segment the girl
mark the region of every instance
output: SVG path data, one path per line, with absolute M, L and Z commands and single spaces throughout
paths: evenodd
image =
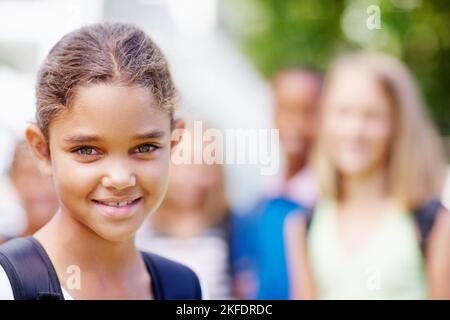
M 6 299 L 30 299 L 52 297 L 71 299 L 201 299 L 201 294 L 198 279 L 190 269 L 157 256 L 137 251 L 134 244 L 135 233 L 148 216 L 158 208 L 166 192 L 170 153 L 176 142 L 171 141 L 171 130 L 183 127 L 183 121 L 174 121 L 175 90 L 165 58 L 154 42 L 139 29 L 129 24 L 109 23 L 84 27 L 65 36 L 53 47 L 39 72 L 36 91 L 37 99 L 36 124 L 31 124 L 26 131 L 26 138 L 43 171 L 52 176 L 61 207 L 51 221 L 30 238 L 13 240 L 0 247 L 0 297 Z M 30 292 L 30 288 L 43 286 L 49 290 Z M 42 283 L 42 278 L 48 274 L 50 283 Z M 29 265 L 37 267 L 31 272 L 25 268 Z M 48 268 L 41 273 L 41 265 Z
M 440 195 L 443 175 L 441 156 L 437 137 L 424 111 L 418 92 L 406 67 L 392 57 L 374 53 L 359 53 L 341 58 L 329 72 L 321 107 L 321 120 L 314 160 L 321 186 L 322 198 L 314 210 L 309 225 L 297 218 L 287 226 L 291 274 L 294 287 L 292 294 L 293 298 L 348 299 L 374 298 L 395 299 L 450 298 L 450 213 L 436 202 L 429 202 Z

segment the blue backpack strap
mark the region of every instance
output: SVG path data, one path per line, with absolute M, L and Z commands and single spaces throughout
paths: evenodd
M 153 253 L 141 252 L 151 277 L 155 298 L 157 300 L 202 300 L 202 294 L 200 284 L 197 275 L 189 268 L 183 265 L 162 257 Z
M 15 238 L 5 243 L 0 246 L 0 264 L 5 271 L 11 284 L 15 300 L 64 300 L 63 295 L 57 275 L 51 262 L 43 247 L 32 237 L 26 238 Z
M 415 221 L 417 226 L 419 230 L 420 238 L 420 247 L 424 256 L 426 256 L 426 249 L 429 236 L 432 229 L 437 216 L 440 211 L 443 207 L 443 206 L 439 199 L 433 199 L 421 207 L 413 211 Z

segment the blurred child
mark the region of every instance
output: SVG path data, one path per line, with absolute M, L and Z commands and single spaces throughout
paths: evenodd
M 157 45 L 141 30 L 132 25 L 119 23 L 104 23 L 84 27 L 67 34 L 52 48 L 38 74 L 36 124 L 31 124 L 26 131 L 27 141 L 45 173 L 52 176 L 60 205 L 59 210 L 48 223 L 31 237 L 13 239 L 0 246 L 0 299 L 202 299 L 201 289 L 197 276 L 189 268 L 154 254 L 138 251 L 135 246 L 135 233 L 150 214 L 158 208 L 166 192 L 171 149 L 177 144 L 171 138 L 172 129 L 183 128 L 183 122 L 174 118 L 176 95 L 167 62 Z
M 29 147 L 26 141 L 18 141 L 15 146 L 13 159 L 10 167 L 9 174 L 10 179 L 16 191 L 25 214 L 26 218 L 26 227 L 19 236 L 29 236 L 33 234 L 48 222 L 52 218 L 58 207 L 58 202 L 51 177 L 45 175 L 39 170 L 37 161 L 33 156 Z
M 289 288 L 285 251 L 284 223 L 286 218 L 295 211 L 304 212 L 314 205 L 318 197 L 318 186 L 309 164 L 310 151 L 315 135 L 315 124 L 322 82 L 321 75 L 313 71 L 305 69 L 287 69 L 276 74 L 272 82 L 276 102 L 274 113 L 275 126 L 279 129 L 281 147 L 284 164 L 282 171 L 269 186 L 268 192 L 260 202 L 248 213 L 237 216 L 234 225 L 234 241 L 233 257 L 236 273 L 236 286 L 241 297 L 245 298 L 268 299 L 288 299 Z
M 164 255 L 176 261 L 183 263 L 192 268 L 203 282 L 208 293 L 208 297 L 212 299 L 227 299 L 232 297 L 232 287 L 229 251 L 229 210 L 225 192 L 225 185 L 223 167 L 219 164 L 207 164 L 202 161 L 202 163 L 171 163 L 167 195 L 157 212 L 142 227 L 139 231 L 136 238 L 137 244 L 140 248 Z M 203 147 L 189 139 L 182 139 L 177 149 L 185 147 L 185 152 L 191 151 L 198 153 L 199 159 L 203 159 Z M 188 122 L 185 134 L 189 134 L 193 132 L 192 122 Z M 192 155 L 191 161 L 196 156 Z
M 304 219 L 289 219 L 287 229 L 289 235 L 291 280 L 293 284 L 292 297 L 328 299 L 403 299 L 450 298 L 450 214 L 438 201 L 441 191 L 443 174 L 442 155 L 437 135 L 427 116 L 415 84 L 407 68 L 395 58 L 375 53 L 360 53 L 342 57 L 330 70 L 325 83 L 320 127 L 315 156 L 315 163 L 320 184 L 322 197 L 313 212 L 309 225 L 305 224 Z
M 272 85 L 275 97 L 274 121 L 277 129 L 279 129 L 281 148 L 283 152 L 284 166 L 283 170 L 278 177 L 278 181 L 272 185 L 269 194 L 274 197 L 280 196 L 297 203 L 304 207 L 312 207 L 318 199 L 318 185 L 309 164 L 309 157 L 311 148 L 315 135 L 316 119 L 322 83 L 322 76 L 314 71 L 300 68 L 280 71 L 273 79 Z

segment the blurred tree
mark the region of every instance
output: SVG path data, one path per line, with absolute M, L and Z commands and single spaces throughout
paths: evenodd
M 378 50 L 390 53 L 399 57 L 410 67 L 419 82 L 433 118 L 443 136 L 450 136 L 450 91 L 447 87 L 450 83 L 450 1 L 442 0 L 359 0 L 348 1 L 340 0 L 335 1 L 323 0 L 226 0 L 221 2 L 221 21 L 225 28 L 236 40 L 264 76 L 269 77 L 279 69 L 291 66 L 310 66 L 324 70 L 335 56 L 349 50 L 361 49 Z M 376 5 L 380 10 L 381 28 L 370 30 L 366 23 L 372 13 L 367 9 L 372 5 Z

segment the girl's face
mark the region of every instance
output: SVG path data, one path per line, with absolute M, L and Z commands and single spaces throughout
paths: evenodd
M 200 210 L 204 208 L 206 204 L 220 192 L 222 180 L 221 169 L 218 164 L 209 164 L 203 163 L 201 164 L 181 164 L 177 165 L 173 164 L 171 168 L 171 173 L 169 179 L 169 190 L 167 196 L 170 199 L 179 206 L 186 209 L 196 210 Z M 189 180 L 189 184 L 185 183 Z
M 390 102 L 377 80 L 365 71 L 352 69 L 341 69 L 336 72 L 325 95 L 324 102 L 325 116 L 324 121 L 325 139 L 332 161 L 338 172 L 344 175 L 366 175 L 382 168 L 386 163 L 393 130 L 392 109 Z
M 71 108 L 51 122 L 49 130 L 49 145 L 51 157 L 47 164 L 53 175 L 53 179 L 61 204 L 61 210 L 89 228 L 103 238 L 113 241 L 119 241 L 130 239 L 141 225 L 148 214 L 154 212 L 162 200 L 167 188 L 168 168 L 170 159 L 171 141 L 170 117 L 167 113 L 156 106 L 149 91 L 136 86 L 121 86 L 109 84 L 97 84 L 87 87 L 83 87 L 78 90 Z

